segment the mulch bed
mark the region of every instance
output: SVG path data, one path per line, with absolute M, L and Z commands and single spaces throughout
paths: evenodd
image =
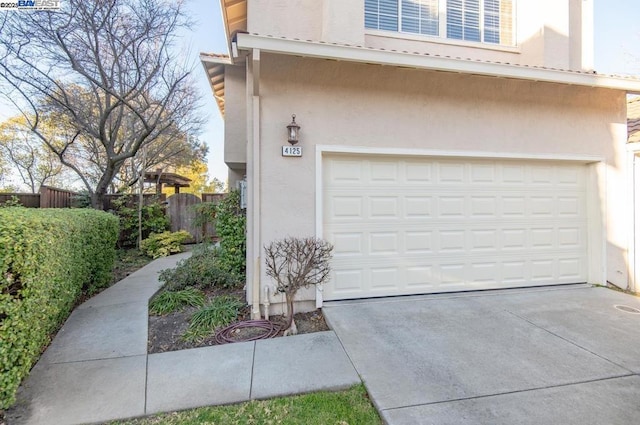
M 190 317 L 199 308 L 195 307 L 189 307 L 180 311 L 161 316 L 149 316 L 149 328 L 148 353 L 151 354 L 217 345 L 214 332 L 203 340 L 194 342 L 183 341 L 182 335 L 188 330 Z M 299 334 L 311 333 L 329 330 L 320 309 L 306 313 L 299 313 L 294 315 Z M 216 288 L 205 292 L 208 299 L 223 295 L 232 295 L 244 300 L 244 290 L 232 290 Z M 235 334 L 234 338 L 248 337 L 260 332 L 255 329 L 242 329 Z M 241 311 L 238 317 L 238 322 L 250 319 L 250 308 L 246 305 Z M 281 326 L 285 325 L 285 318 L 281 316 L 272 316 L 269 320 Z M 277 336 L 282 336 L 282 329 Z

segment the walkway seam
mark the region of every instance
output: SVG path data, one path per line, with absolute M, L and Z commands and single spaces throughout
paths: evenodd
M 147 408 L 148 388 L 148 373 L 149 369 L 148 368 L 149 360 L 149 356 L 147 353 L 145 361 L 145 375 L 144 396 L 144 411 L 143 409 L 145 416 L 147 413 Z
M 328 325 L 330 329 L 334 334 L 348 359 L 352 367 L 356 372 L 360 381 L 365 387 L 367 393 L 371 393 L 366 383 L 361 374 L 355 365 L 349 353 L 345 347 L 343 342 L 336 331 L 334 330 L 332 325 L 330 321 L 327 317 L 323 311 L 323 316 L 325 317 L 325 321 Z M 373 397 L 369 397 L 373 404 L 376 409 L 380 412 L 382 411 L 381 407 L 379 406 L 377 402 Z M 333 307 L 338 307 L 337 305 Z
M 253 351 L 251 369 L 250 385 L 249 394 L 249 400 L 252 400 L 252 391 L 254 378 L 255 362 L 255 358 L 257 346 L 257 341 L 253 341 L 253 346 L 254 344 Z
M 122 356 L 110 357 L 90 359 L 77 360 L 57 362 L 44 362 L 43 365 L 59 365 L 79 363 L 92 362 L 96 361 L 113 360 L 131 358 L 145 356 L 149 355 L 146 353 L 140 353 L 142 354 L 137 354 Z
M 579 344 L 553 332 L 537 324 L 532 321 L 509 310 L 504 309 L 506 312 L 516 317 L 521 319 L 535 327 L 544 331 L 558 338 L 595 356 L 618 367 L 627 371 L 632 374 L 636 374 L 636 372 L 607 358 L 584 347 Z
M 398 410 L 417 407 L 441 404 L 462 401 L 466 401 L 486 398 L 500 396 L 523 393 L 548 389 L 568 387 L 572 386 L 605 381 L 637 376 L 640 376 L 634 372 L 629 374 L 621 375 L 576 382 L 564 384 L 545 386 L 521 390 L 517 390 L 491 394 L 447 400 L 424 403 L 402 406 L 394 407 L 383 409 L 385 411 Z

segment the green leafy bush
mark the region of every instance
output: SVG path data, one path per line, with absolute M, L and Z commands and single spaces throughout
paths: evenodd
M 228 288 L 234 287 L 242 283 L 235 275 L 221 268 L 219 262 L 219 257 L 220 249 L 214 247 L 210 245 L 205 245 L 193 251 L 190 257 L 180 261 L 174 269 L 167 269 L 160 272 L 159 277 L 160 281 L 164 282 L 163 290 L 174 291 L 181 290 L 189 287 L 193 287 L 203 289 L 216 286 Z
M 181 231 L 175 232 L 166 231 L 158 234 L 153 233 L 146 239 L 141 242 L 140 249 L 146 254 L 154 259 L 167 256 L 182 251 L 182 244 L 191 237 L 189 232 L 182 230 Z
M 217 207 L 217 203 L 211 202 L 203 202 L 193 206 L 194 211 L 195 215 L 194 225 L 201 228 L 203 239 L 207 239 L 207 225 L 215 225 Z
M 2 203 L 0 203 L 0 208 L 19 207 L 23 206 L 20 200 L 17 196 L 13 195 L 9 199 Z
M 0 410 L 9 407 L 14 401 L 17 388 L 50 340 L 51 334 L 56 331 L 68 316 L 74 304 L 83 290 L 92 293 L 110 282 L 115 253 L 115 246 L 118 235 L 118 219 L 110 214 L 90 209 L 31 209 L 15 207 L 0 209 Z
M 212 333 L 216 328 L 228 325 L 237 318 L 240 310 L 245 304 L 240 300 L 233 296 L 225 295 L 214 298 L 211 303 L 194 313 L 191 319 L 189 328 L 183 337 L 189 341 L 198 340 Z
M 187 306 L 202 306 L 205 302 L 205 296 L 201 291 L 192 288 L 182 290 L 173 292 L 171 291 L 162 292 L 152 298 L 149 305 L 150 313 L 156 315 L 162 315 L 171 313 Z
M 244 211 L 240 207 L 240 191 L 232 191 L 218 204 L 216 212 L 217 221 L 216 226 L 216 230 L 220 240 L 219 264 L 220 268 L 236 276 L 240 280 L 244 281 L 246 272 L 246 216 Z
M 139 223 L 138 218 L 138 210 L 137 197 L 124 195 L 113 201 L 115 209 L 114 213 L 119 217 L 120 221 L 121 235 L 120 239 L 123 246 L 135 246 L 138 238 Z M 170 222 L 165 213 L 164 207 L 160 203 L 157 196 L 153 201 L 144 205 L 142 209 L 142 238 L 145 239 L 152 233 L 160 233 L 169 229 Z

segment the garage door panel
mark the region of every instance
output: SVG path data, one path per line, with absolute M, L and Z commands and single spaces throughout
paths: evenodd
M 496 188 L 493 194 L 474 190 L 474 195 L 453 193 L 449 191 L 427 195 L 396 188 L 393 196 L 381 195 L 380 190 L 370 192 L 353 190 L 349 191 L 335 191 L 326 200 L 325 209 L 329 217 L 374 220 L 384 220 L 401 218 L 418 220 L 435 217 L 445 220 L 460 220 L 467 221 L 471 218 L 479 220 L 507 219 L 511 220 L 524 219 L 529 223 L 536 221 L 542 222 L 555 219 L 564 220 L 568 218 L 584 220 L 586 213 L 586 194 L 522 194 L 523 187 L 518 194 L 496 194 Z
M 374 256 L 402 255 L 407 256 L 415 255 L 425 256 L 467 255 L 471 256 L 519 254 L 524 251 L 533 253 L 544 252 L 558 254 L 584 252 L 586 225 L 567 226 L 563 225 L 526 227 L 499 226 L 491 227 L 481 224 L 462 231 L 455 224 L 410 226 L 375 226 L 376 230 L 372 230 L 365 224 L 327 228 L 325 238 L 334 245 L 334 258 L 369 255 Z
M 490 288 L 526 286 L 586 281 L 586 167 L 580 164 L 562 163 L 529 163 L 522 161 L 399 158 L 365 156 L 358 158 L 326 158 L 323 162 L 323 236 L 335 245 L 332 280 L 325 289 L 325 300 L 335 299 Z

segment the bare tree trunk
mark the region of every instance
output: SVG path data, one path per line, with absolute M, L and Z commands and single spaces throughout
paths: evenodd
M 140 249 L 142 241 L 143 217 L 144 190 L 145 165 L 146 159 L 146 146 L 143 146 L 142 151 L 142 160 L 140 165 L 139 178 L 138 220 L 138 229 L 137 248 Z
M 287 326 L 284 332 L 284 336 L 295 335 L 298 333 L 294 318 L 294 305 L 293 307 L 294 299 L 294 294 L 287 293 L 286 295 L 287 313 L 288 317 Z
M 104 192 L 98 193 L 100 192 L 93 192 L 91 195 L 91 204 L 93 209 L 101 210 L 105 209 L 104 208 L 105 193 Z

